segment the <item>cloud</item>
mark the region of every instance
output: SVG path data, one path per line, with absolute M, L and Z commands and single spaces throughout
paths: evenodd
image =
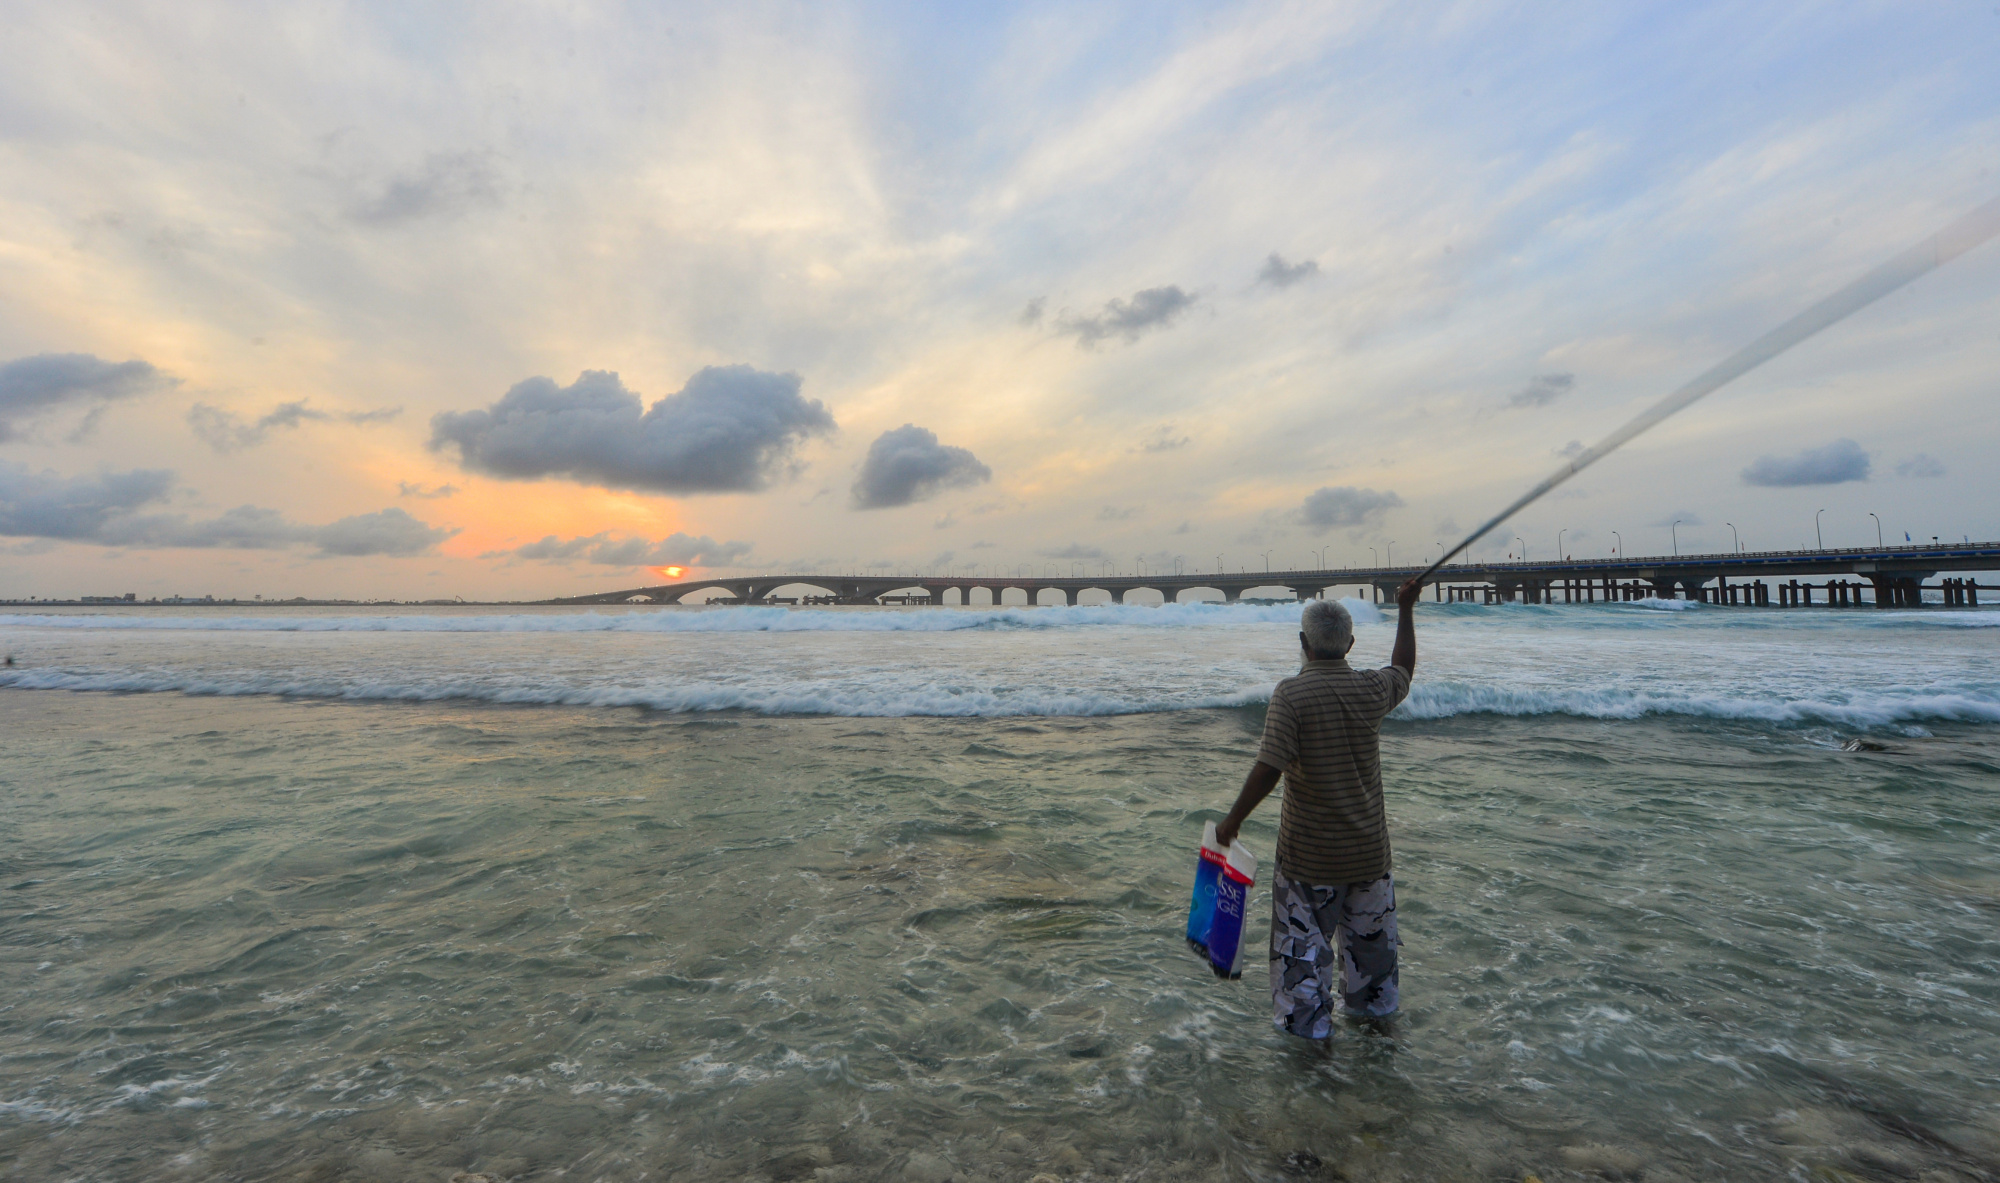
M 114 364 L 88 354 L 41 354 L 20 358 L 0 366 L 0 442 L 12 438 L 17 424 L 60 405 L 93 402 L 99 404 L 177 385 L 179 380 L 159 371 L 149 363 L 136 359 Z
M 1190 520 L 1184 520 L 1171 532 L 1176 535 L 1186 535 L 1195 532 Z
M 254 421 L 246 423 L 233 413 L 202 403 L 195 404 L 188 413 L 187 421 L 194 434 L 220 453 L 249 447 L 261 442 L 275 429 L 294 429 L 308 421 L 337 421 L 363 425 L 387 421 L 401 414 L 401 408 L 383 408 L 369 411 L 332 413 L 310 408 L 304 400 L 280 404 L 269 413 Z
M 1899 477 L 1912 478 L 1938 478 L 1946 475 L 1946 468 L 1939 460 L 1925 453 L 1919 453 L 1899 463 L 1896 467 L 1896 472 Z
M 1514 408 L 1525 408 L 1545 406 L 1568 393 L 1574 386 L 1574 375 L 1570 373 L 1549 373 L 1535 376 L 1524 387 L 1509 398 L 1507 405 Z
M 1742 472 L 1741 477 L 1746 484 L 1765 487 L 1786 487 L 1824 485 L 1867 480 L 1871 465 L 1868 453 L 1853 440 L 1843 438 L 1818 448 L 1804 451 L 1790 457 L 1761 456 Z
M 519 480 L 560 477 L 586 484 L 672 494 L 755 491 L 796 470 L 792 450 L 805 439 L 832 433 L 837 426 L 822 402 L 802 399 L 798 375 L 767 373 L 745 365 L 703 368 L 678 392 L 658 400 L 642 414 L 641 400 L 610 371 L 585 371 L 567 388 L 541 376 L 518 383 L 488 409 L 437 414 L 432 420 L 431 451 L 457 446 L 464 469 L 491 476 Z
M 1320 488 L 1306 497 L 1299 512 L 1300 518 L 1305 525 L 1318 529 L 1364 526 L 1379 521 L 1388 509 L 1402 506 L 1403 500 L 1394 492 L 1344 486 Z
M 1192 442 L 1191 437 L 1174 433 L 1173 424 L 1166 424 L 1157 429 L 1152 438 L 1131 449 L 1132 452 L 1157 453 L 1172 451 L 1186 446 Z
M 1309 259 L 1293 264 L 1285 261 L 1282 256 L 1274 252 L 1266 260 L 1257 277 L 1257 282 L 1280 288 L 1284 288 L 1313 277 L 1319 273 L 1319 267 L 1316 261 Z
M 613 539 L 607 531 L 563 540 L 553 534 L 516 548 L 487 552 L 478 556 L 482 559 L 514 559 L 566 564 L 580 560 L 596 565 L 634 567 L 670 565 L 716 567 L 752 551 L 751 544 L 735 541 L 720 543 L 707 536 L 691 536 L 680 531 L 655 543 L 639 537 Z
M 1056 329 L 1059 333 L 1075 336 L 1081 346 L 1090 347 L 1108 338 L 1119 337 L 1130 343 L 1149 330 L 1168 326 L 1196 302 L 1197 298 L 1175 285 L 1136 291 L 1129 301 L 1115 298 L 1107 302 L 1101 312 L 1092 316 L 1081 316 L 1066 310 L 1057 318 Z
M 1101 507 L 1096 518 L 1101 521 L 1123 521 L 1132 519 L 1143 512 L 1143 507 L 1119 507 L 1108 505 Z
M 948 488 L 963 487 L 991 480 L 992 471 L 965 448 L 940 444 L 934 432 L 911 424 L 882 433 L 871 445 L 852 488 L 853 506 L 860 509 L 895 507 L 926 499 Z
M 135 548 L 277 549 L 300 545 L 316 546 L 323 556 L 409 556 L 428 551 L 457 531 L 431 527 L 396 508 L 344 518 L 324 526 L 294 523 L 275 510 L 243 505 L 209 519 L 191 519 L 183 514 L 139 513 L 140 508 L 165 499 L 175 483 L 174 473 L 164 470 L 140 470 L 66 479 L 48 471 L 34 472 L 23 465 L 0 462 L 0 535 L 47 538 Z
M 994 549 L 998 545 L 990 541 L 983 540 L 979 540 L 970 544 L 968 549 L 975 550 Z
M 1059 550 L 1043 550 L 1036 553 L 1041 557 L 1070 560 L 1101 559 L 1105 557 L 1105 553 L 1101 548 L 1084 546 L 1075 542 Z
M 450 498 L 460 491 L 459 487 L 448 483 L 431 487 L 427 487 L 420 483 L 398 481 L 399 496 L 426 499 Z
M 310 528 L 310 540 L 324 555 L 337 556 L 377 555 L 403 557 L 425 553 L 458 531 L 433 528 L 395 506 L 371 513 L 349 516 L 322 527 Z
M 1580 454 L 1585 450 L 1585 446 L 1578 440 L 1574 439 L 1559 449 L 1554 450 L 1555 455 L 1562 458 L 1572 458 Z
M 21 464 L 0 461 L 0 535 L 84 541 L 94 541 L 112 519 L 164 498 L 174 485 L 174 474 L 166 470 L 140 470 L 87 477 L 61 478 L 51 471 L 36 472 Z
M 1027 303 L 1020 314 L 1018 320 L 1021 325 L 1030 327 L 1037 326 L 1042 322 L 1046 303 L 1046 297 L 1036 297 Z
M 502 184 L 491 153 L 481 152 L 431 154 L 416 171 L 391 179 L 378 194 L 351 209 L 354 220 L 370 225 L 392 225 L 436 217 L 456 215 L 478 207 L 498 205 L 502 195 Z

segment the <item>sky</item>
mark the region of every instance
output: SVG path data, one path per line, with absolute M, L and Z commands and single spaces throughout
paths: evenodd
M 1091 573 L 1167 564 L 1235 571 L 1427 560 L 1575 452 L 1763 331 L 2000 192 L 2000 4 L 731 4 L 41 4 L 23 0 L 0 27 L 0 597 L 83 595 L 524 599 L 651 585 L 670 564 L 697 576 L 779 571 Z M 1911 537 L 2000 538 L 2000 243 L 1989 243 L 1734 384 L 1602 462 L 1473 549 L 1477 558 L 1774 549 Z

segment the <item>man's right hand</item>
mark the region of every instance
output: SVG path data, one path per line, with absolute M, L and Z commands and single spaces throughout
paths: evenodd
M 1225 851 L 1234 843 L 1238 836 L 1240 829 L 1240 823 L 1232 819 L 1227 818 L 1222 822 L 1217 824 L 1216 831 L 1217 841 Z
M 1400 609 L 1412 609 L 1420 598 L 1422 585 L 1418 579 L 1414 578 L 1405 582 L 1398 591 L 1396 597 L 1396 601 Z

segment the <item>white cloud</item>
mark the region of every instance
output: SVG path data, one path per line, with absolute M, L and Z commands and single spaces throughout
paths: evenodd
M 821 402 L 802 398 L 797 375 L 765 373 L 744 365 L 702 368 L 679 393 L 662 398 L 643 412 L 639 397 L 626 389 L 616 373 L 587 370 L 567 388 L 541 376 L 518 383 L 488 410 L 440 413 L 432 420 L 431 450 L 456 449 L 467 470 L 514 480 L 557 477 L 610 487 L 673 493 L 758 491 L 789 469 L 794 447 L 809 437 L 831 434 L 836 424 Z
M 993 473 L 965 448 L 941 444 L 933 431 L 910 424 L 884 432 L 871 445 L 851 490 L 854 507 L 864 509 L 900 506 L 931 497 L 947 489 L 964 487 L 989 481 Z

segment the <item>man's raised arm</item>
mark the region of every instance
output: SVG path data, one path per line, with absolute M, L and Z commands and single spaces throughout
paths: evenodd
M 1413 614 L 1415 604 L 1420 597 L 1421 585 L 1417 580 L 1413 579 L 1404 584 L 1397 593 L 1398 616 L 1398 628 L 1392 651 L 1391 664 L 1413 674 L 1416 661 L 1416 645 Z

